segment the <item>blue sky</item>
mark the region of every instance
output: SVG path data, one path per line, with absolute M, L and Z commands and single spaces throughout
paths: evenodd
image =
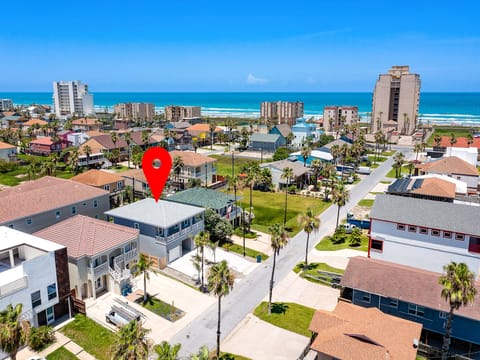
M 86 0 L 78 1 L 21 0 L 1 2 L 2 19 L 0 29 L 0 63 L 2 67 L 0 91 L 51 91 L 51 81 L 79 79 L 89 84 L 93 91 L 372 91 L 377 75 L 385 72 L 393 65 L 410 65 L 412 71 L 421 75 L 423 91 L 480 91 L 480 28 L 478 21 L 480 2 L 476 1 L 368 1 L 276 1 L 248 0 L 236 1 L 176 0 L 162 1 Z

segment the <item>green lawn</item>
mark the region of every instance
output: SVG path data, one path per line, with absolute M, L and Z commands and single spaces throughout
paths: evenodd
M 391 156 L 395 154 L 397 152 L 394 150 L 386 150 L 388 151 L 384 151 L 380 154 L 383 156 Z
M 71 339 L 86 351 L 100 360 L 109 360 L 110 349 L 115 340 L 115 336 L 114 333 L 90 319 L 81 314 L 77 314 L 74 321 L 59 330 L 65 335 Z
M 183 311 L 175 307 L 174 304 L 169 304 L 159 299 L 152 296 L 149 296 L 146 303 L 143 303 L 143 295 L 136 302 L 143 306 L 143 307 L 164 318 L 170 321 L 174 322 L 178 320 L 186 314 Z
M 46 356 L 46 360 L 75 360 L 79 358 L 62 346 L 53 352 Z
M 268 255 L 264 254 L 264 253 L 245 247 L 245 252 L 246 256 L 256 259 L 257 256 L 260 255 L 262 259 L 262 261 L 264 261 L 268 259 Z M 231 251 L 239 254 L 243 256 L 243 246 L 237 244 L 227 243 L 223 245 L 223 248 L 227 250 L 227 251 Z
M 261 319 L 274 325 L 307 337 L 311 337 L 311 333 L 308 329 L 311 321 L 315 312 L 315 309 L 294 303 L 272 303 L 272 313 L 268 315 L 268 302 L 262 302 L 254 309 L 254 314 Z
M 231 155 L 227 156 L 221 155 L 210 155 L 209 157 L 217 159 L 215 165 L 217 170 L 216 173 L 223 176 L 231 175 L 232 171 L 232 160 Z M 236 176 L 240 172 L 240 168 L 244 165 L 252 162 L 256 163 L 260 163 L 260 161 L 254 159 L 250 159 L 234 157 L 234 171 Z
M 0 173 L 0 184 L 8 186 L 14 186 L 19 184 L 21 180 L 14 176 L 9 173 Z
M 295 273 L 300 274 L 301 277 L 309 281 L 317 283 L 324 285 L 329 285 L 332 277 L 327 274 L 318 273 L 320 271 L 324 271 L 341 274 L 344 274 L 345 270 L 332 267 L 325 263 L 308 263 L 308 269 L 304 271 L 304 262 L 299 262 L 293 270 Z
M 358 204 L 360 206 L 368 207 L 372 207 L 374 202 L 374 199 L 363 199 L 359 201 Z
M 389 172 L 385 175 L 385 177 L 390 178 L 395 178 L 395 169 L 392 167 Z M 406 165 L 403 165 L 401 169 L 401 176 L 405 175 L 409 175 L 409 171 Z
M 383 162 L 388 159 L 387 158 L 387 157 L 371 155 L 368 156 L 368 157 L 371 163 L 378 162 Z
M 252 196 L 252 200 L 253 212 L 255 216 L 252 223 L 252 229 L 268 233 L 268 227 L 275 223 L 283 224 L 285 197 L 285 193 L 279 192 L 269 192 L 253 191 Z M 319 214 L 329 207 L 331 203 L 325 202 L 321 199 L 315 198 L 308 198 L 297 195 L 288 195 L 287 216 L 287 228 L 291 229 L 292 236 L 300 230 L 297 221 L 298 214 L 305 212 L 307 208 L 311 208 L 315 214 Z M 245 209 L 249 208 L 249 189 L 237 192 L 242 198 L 239 204 Z
M 349 246 L 349 235 L 348 233 L 345 242 L 333 244 L 331 240 L 331 237 L 329 236 L 324 237 L 315 247 L 318 251 L 334 251 L 344 249 L 349 249 L 363 251 L 368 251 L 368 238 L 366 235 L 362 235 L 362 240 L 360 246 Z

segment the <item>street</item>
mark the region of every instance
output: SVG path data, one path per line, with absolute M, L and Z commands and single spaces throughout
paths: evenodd
M 222 340 L 230 333 L 240 321 L 258 305 L 267 294 L 271 270 L 272 256 L 238 284 L 229 295 L 222 299 L 222 320 L 221 324 Z M 182 343 L 180 355 L 185 356 L 197 352 L 201 346 L 206 345 L 210 348 L 216 347 L 217 302 L 208 308 L 187 326 L 170 339 L 171 344 Z M 306 233 L 302 231 L 292 238 L 287 246 L 281 250 L 277 260 L 275 272 L 275 279 L 277 283 L 287 275 L 299 261 L 303 259 L 305 252 Z M 346 212 L 355 205 L 380 181 L 391 168 L 393 163 L 393 157 L 390 157 L 361 182 L 350 191 L 350 201 L 340 210 L 340 218 L 346 217 Z M 333 233 L 337 214 L 337 206 L 331 205 L 321 216 L 321 224 L 317 236 L 317 241 L 310 241 L 310 250 L 324 237 Z M 409 160 L 411 153 L 411 149 L 399 148 Z M 274 287 L 273 296 L 273 301 L 276 300 Z

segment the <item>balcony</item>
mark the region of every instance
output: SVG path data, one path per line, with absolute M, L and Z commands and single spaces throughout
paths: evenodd
M 14 293 L 27 287 L 28 285 L 27 276 L 23 276 L 6 284 L 2 284 L 0 287 L 0 299 L 6 296 Z
M 188 235 L 192 233 L 196 233 L 204 229 L 204 224 L 203 222 L 199 222 L 179 231 L 179 232 L 176 233 L 166 237 L 160 236 L 156 236 L 155 240 L 161 243 L 161 244 L 166 245 L 179 239 L 183 239 L 187 237 L 188 237 Z
M 108 273 L 109 271 L 109 267 L 108 262 L 105 262 L 95 267 L 91 266 L 90 269 L 90 274 L 93 280 L 97 279 L 99 277 Z

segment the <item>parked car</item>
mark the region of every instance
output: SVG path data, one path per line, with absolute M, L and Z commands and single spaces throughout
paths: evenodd
M 371 172 L 371 168 L 367 166 L 359 166 L 356 171 L 359 174 L 364 174 L 369 175 Z
M 355 227 L 357 226 L 349 223 L 345 223 L 347 224 L 340 224 L 337 229 L 344 229 L 346 233 L 351 233 Z

